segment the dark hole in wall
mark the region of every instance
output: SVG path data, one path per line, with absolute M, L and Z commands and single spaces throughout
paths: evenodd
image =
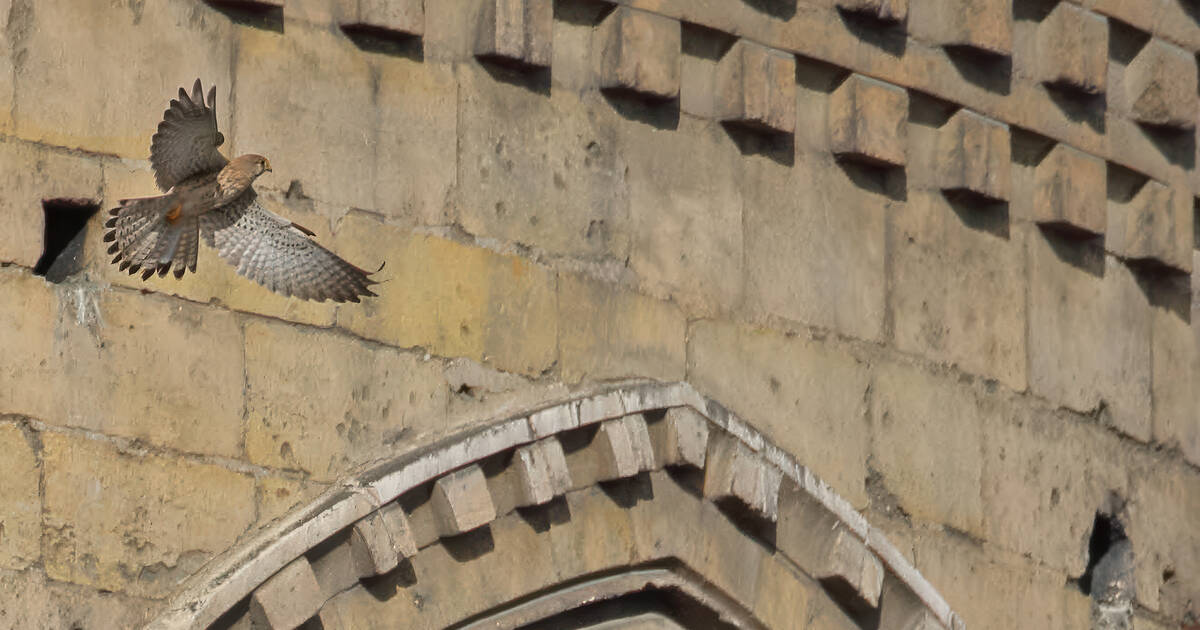
M 86 227 L 89 220 L 99 209 L 99 204 L 87 199 L 43 199 L 44 225 L 43 253 L 34 267 L 34 274 L 45 276 L 48 281 L 58 283 L 81 270 L 83 263 L 83 250 L 87 232 Z
M 1193 205 L 1193 232 L 1194 248 L 1200 250 L 1200 198 L 1194 200 Z
M 1095 516 L 1092 532 L 1088 544 L 1088 561 L 1085 571 L 1077 580 L 1080 591 L 1094 598 L 1104 589 L 1109 586 L 1109 579 L 1112 575 L 1112 568 L 1120 568 L 1108 566 L 1119 560 L 1113 554 L 1121 552 L 1121 547 L 1128 544 L 1128 538 L 1122 525 L 1115 516 L 1098 511 Z
M 235 24 L 282 33 L 284 29 L 283 11 L 282 7 L 250 0 L 205 0 L 212 8 L 224 14 Z

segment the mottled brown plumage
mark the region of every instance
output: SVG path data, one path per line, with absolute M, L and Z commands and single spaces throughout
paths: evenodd
M 144 279 L 172 271 L 178 279 L 187 271 L 195 272 L 200 236 L 243 275 L 280 294 L 318 301 L 358 302 L 362 296 L 373 296 L 371 274 L 345 261 L 312 240 L 313 232 L 269 212 L 258 201 L 252 183 L 272 168 L 264 156 L 249 154 L 227 160 L 217 149 L 225 140 L 217 129 L 215 114 L 215 88 L 210 89 L 206 99 L 198 79 L 190 95 L 181 87 L 178 99 L 172 100 L 152 140 L 150 162 L 163 195 L 123 200 L 112 210 L 104 240 L 113 243 L 109 250 L 121 270 L 133 274 L 141 272 Z

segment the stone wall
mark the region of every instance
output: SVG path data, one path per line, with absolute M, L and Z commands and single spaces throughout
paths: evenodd
M 615 4 L 575 0 L 280 0 L 208 3 L 197 0 L 0 0 L 0 453 L 0 626 L 119 628 L 151 621 L 191 574 L 371 463 L 428 446 L 453 434 L 602 384 L 635 379 L 684 382 L 733 412 L 824 481 L 888 539 L 971 628 L 1087 628 L 1092 602 L 1077 582 L 1096 561 L 1088 547 L 1099 511 L 1132 543 L 1137 628 L 1175 628 L 1200 622 L 1200 296 L 1196 116 L 1200 14 L 1189 0 L 623 0 Z M 168 99 L 198 76 L 216 87 L 226 153 L 264 153 L 275 169 L 256 184 L 269 206 L 315 231 L 321 241 L 363 268 L 385 264 L 378 299 L 342 307 L 280 299 L 242 278 L 206 249 L 194 276 L 143 281 L 118 272 L 99 245 L 100 215 L 90 219 L 77 272 L 55 283 L 33 274 L 43 252 L 44 201 L 69 199 L 111 208 L 117 199 L 154 193 L 147 145 Z M 792 617 L 843 628 L 845 615 L 816 607 Z

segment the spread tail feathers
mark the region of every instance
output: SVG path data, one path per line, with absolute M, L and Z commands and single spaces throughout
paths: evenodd
M 174 274 L 178 279 L 188 270 L 195 271 L 198 249 L 198 220 L 195 216 L 179 217 L 179 208 L 170 195 L 122 200 L 119 206 L 110 211 L 111 217 L 105 224 L 104 241 L 112 243 L 107 253 L 116 255 L 111 262 L 120 264 L 120 269 L 132 275 L 141 271 L 143 280 L 157 272 L 162 277 L 174 266 Z

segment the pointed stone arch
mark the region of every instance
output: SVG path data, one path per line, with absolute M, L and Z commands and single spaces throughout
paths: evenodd
M 744 422 L 685 383 L 628 385 L 493 422 L 370 468 L 214 560 L 190 578 L 149 627 L 154 630 L 241 627 L 295 628 L 307 622 L 324 629 L 390 627 L 401 618 L 407 627 L 490 628 L 589 627 L 619 627 L 636 622 L 652 627 L 788 628 L 808 623 L 814 615 L 827 615 L 826 628 L 963 629 L 963 623 L 936 591 L 885 537 L 827 485 Z

